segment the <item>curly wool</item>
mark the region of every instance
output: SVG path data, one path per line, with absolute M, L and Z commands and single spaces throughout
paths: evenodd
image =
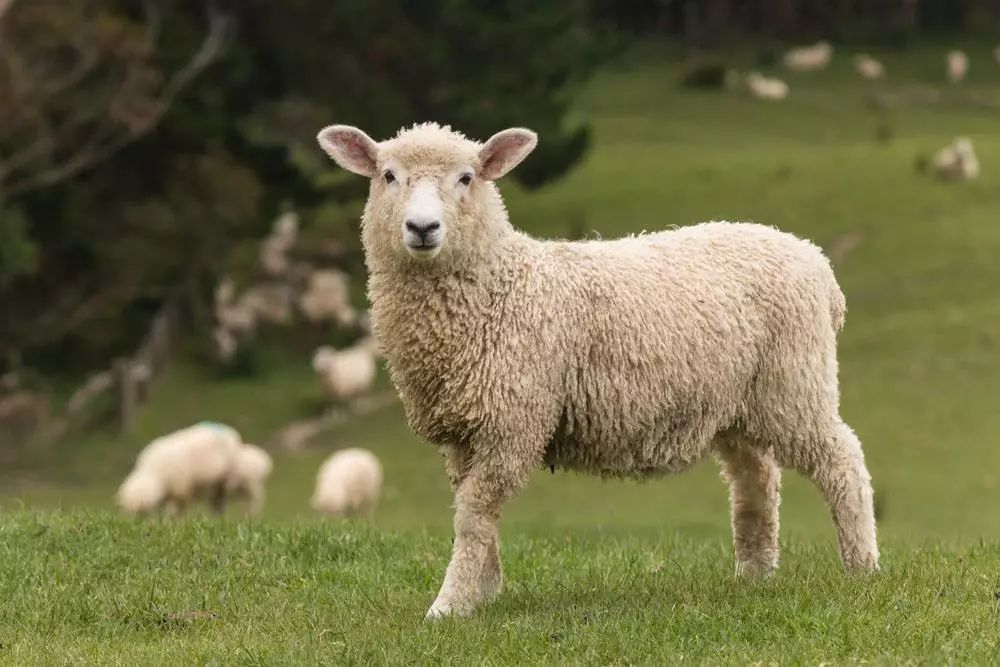
M 705 455 L 713 435 L 734 427 L 764 442 L 823 441 L 838 410 L 836 331 L 843 325 L 845 302 L 828 261 L 813 243 L 755 224 L 717 222 L 611 241 L 539 241 L 513 229 L 493 183 L 477 183 L 486 191 L 469 206 L 482 222 L 486 242 L 466 244 L 451 231 L 448 240 L 464 254 L 443 257 L 437 270 L 385 247 L 399 242 L 382 236 L 377 203 L 370 200 L 363 221 L 369 264 L 373 327 L 413 429 L 436 444 L 467 446 L 483 433 L 516 429 L 525 435 L 511 438 L 496 455 L 609 475 L 639 475 L 683 469 Z M 423 125 L 384 144 L 384 152 L 401 161 L 431 165 L 469 159 L 479 145 L 445 129 Z
M 455 552 L 429 617 L 467 612 L 499 591 L 501 580 L 496 525 L 502 503 L 523 487 L 532 469 L 542 464 L 611 476 L 645 476 L 683 470 L 714 449 L 729 481 L 738 572 L 765 573 L 777 566 L 779 465 L 797 468 L 812 478 L 834 512 L 845 566 L 866 570 L 878 567 L 870 484 L 857 437 L 840 419 L 835 335 L 844 323 L 845 301 L 828 261 L 814 244 L 756 224 L 717 222 L 611 241 L 539 241 L 514 229 L 492 180 L 474 179 L 466 195 L 448 195 L 448 178 L 464 165 L 481 166 L 482 146 L 444 128 L 422 125 L 378 145 L 371 173 L 402 164 L 408 177 L 439 182 L 447 237 L 433 261 L 410 256 L 401 246 L 399 199 L 375 176 L 362 220 L 373 328 L 413 429 L 441 447 L 456 495 Z M 365 163 L 340 147 L 368 146 L 368 138 L 334 126 L 326 140 L 334 159 L 364 171 Z M 534 144 L 522 130 L 521 146 Z

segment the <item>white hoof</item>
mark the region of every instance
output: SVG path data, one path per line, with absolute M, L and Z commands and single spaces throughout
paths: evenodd
M 432 621 L 437 620 L 451 616 L 453 613 L 449 605 L 435 601 L 425 615 L 425 620 Z
M 774 574 L 777 566 L 771 563 L 764 563 L 753 561 L 736 561 L 736 576 L 746 578 L 767 578 Z

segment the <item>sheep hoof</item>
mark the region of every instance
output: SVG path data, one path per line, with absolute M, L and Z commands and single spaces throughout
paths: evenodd
M 763 563 L 752 561 L 737 561 L 736 566 L 736 576 L 747 579 L 760 579 L 767 578 L 774 574 L 776 569 L 776 565 L 769 563 Z
M 449 605 L 435 601 L 425 615 L 425 620 L 430 621 L 434 621 L 452 616 L 453 612 Z

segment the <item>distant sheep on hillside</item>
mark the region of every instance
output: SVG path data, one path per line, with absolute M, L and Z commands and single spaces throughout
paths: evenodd
M 810 72 L 825 69 L 832 59 L 833 51 L 832 45 L 826 41 L 819 41 L 813 45 L 795 48 L 786 52 L 783 57 L 784 65 L 789 69 L 796 72 Z
M 942 180 L 972 180 L 979 177 L 980 166 L 971 141 L 967 138 L 961 137 L 954 140 L 952 144 L 940 150 L 934 157 L 932 165 L 935 175 Z
M 753 97 L 770 100 L 779 100 L 784 99 L 788 96 L 789 88 L 787 84 L 779 79 L 766 77 L 758 72 L 749 72 L 745 79 L 747 89 Z
M 865 80 L 877 80 L 884 77 L 885 70 L 882 63 L 867 54 L 860 54 L 855 57 L 854 62 L 855 69 Z
M 946 57 L 946 72 L 947 80 L 951 83 L 958 83 L 964 80 L 967 74 L 969 67 L 969 60 L 967 55 L 963 52 L 959 50 L 953 50 L 948 53 Z

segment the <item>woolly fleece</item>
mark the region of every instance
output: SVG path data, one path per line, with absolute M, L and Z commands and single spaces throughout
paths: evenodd
M 362 224 L 374 331 L 412 426 L 419 435 L 441 447 L 456 495 L 455 545 L 444 583 L 428 617 L 466 613 L 499 592 L 501 579 L 496 526 L 502 504 L 525 484 L 532 469 L 544 465 L 610 476 L 641 477 L 684 470 L 715 449 L 730 485 L 738 572 L 767 573 L 777 565 L 779 465 L 799 469 L 815 481 L 835 515 L 845 567 L 868 570 L 878 567 L 871 490 L 858 439 L 840 419 L 835 335 L 844 323 L 845 301 L 827 259 L 815 245 L 763 225 L 715 222 L 618 240 L 575 242 L 537 240 L 512 228 L 499 192 L 484 170 L 487 163 L 505 166 L 488 175 L 497 177 L 522 160 L 534 135 L 524 129 L 521 145 L 480 145 L 445 127 L 425 123 L 378 144 L 356 129 L 337 125 L 321 132 L 319 141 L 342 166 L 373 176 Z M 440 253 L 430 261 L 407 254 L 399 235 L 409 189 L 428 180 L 437 184 L 446 235 Z M 465 190 L 452 183 L 456 174 L 471 166 L 478 175 Z M 381 176 L 393 169 L 393 184 Z

